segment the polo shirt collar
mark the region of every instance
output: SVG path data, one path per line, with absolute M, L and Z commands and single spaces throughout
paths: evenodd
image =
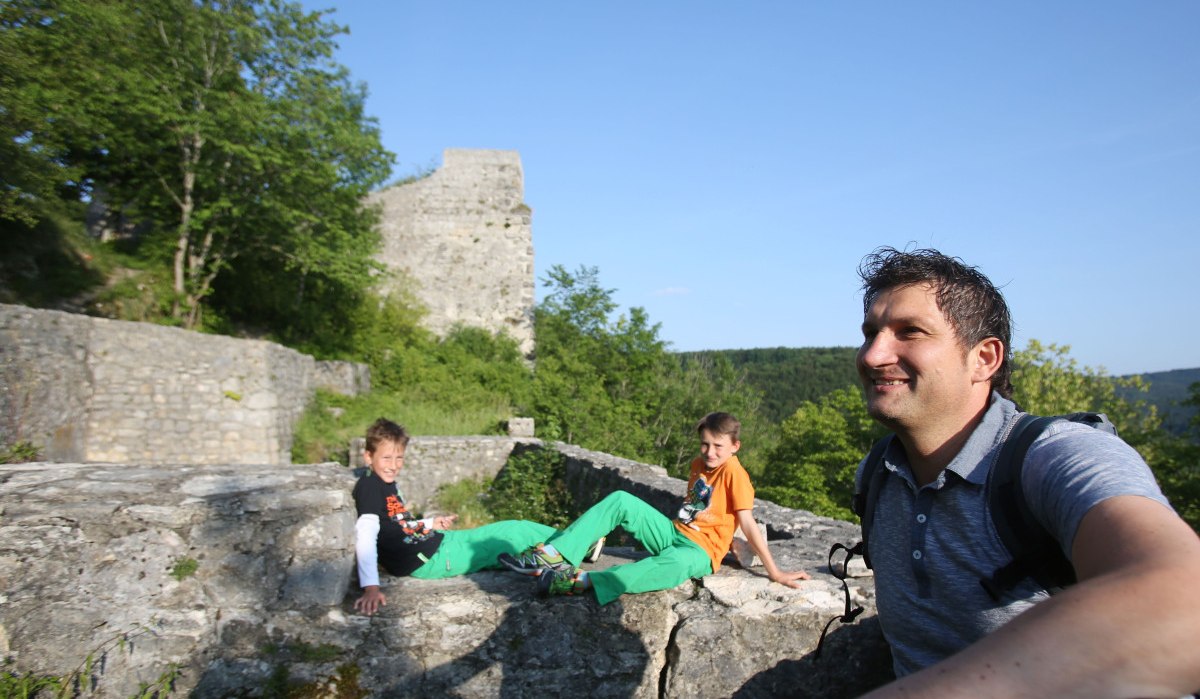
M 989 406 L 982 420 L 973 431 L 967 442 L 946 468 L 966 481 L 979 485 L 985 485 L 995 450 L 1007 435 L 1010 424 L 1017 414 L 1017 407 L 1012 401 L 1001 397 L 999 393 L 992 391 Z

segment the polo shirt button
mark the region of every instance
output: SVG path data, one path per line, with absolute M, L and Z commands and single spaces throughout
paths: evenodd
M 919 550 L 915 550 L 912 552 L 912 556 L 914 560 L 920 560 L 922 557 L 922 552 Z
M 916 517 L 917 522 L 923 524 L 927 521 L 927 517 L 926 515 L 922 513 L 923 514 L 918 514 Z

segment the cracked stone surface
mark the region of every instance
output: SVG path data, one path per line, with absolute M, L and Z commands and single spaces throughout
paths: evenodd
M 782 569 L 806 569 L 815 577 L 796 590 L 768 582 L 760 566 L 742 569 L 732 555 L 717 574 L 665 591 L 624 597 L 602 608 L 589 596 L 538 600 L 530 578 L 491 570 L 445 581 L 383 578 L 388 605 L 372 619 L 353 611 L 353 476 L 336 464 L 293 466 L 146 466 L 42 463 L 0 466 L 0 653 L 16 671 L 61 675 L 76 669 L 96 649 L 98 697 L 129 697 L 176 665 L 176 694 L 203 697 L 262 696 L 268 686 L 307 684 L 308 696 L 338 696 L 355 686 L 367 696 L 513 697 L 581 690 L 598 697 L 854 696 L 887 679 L 890 663 L 875 620 L 871 577 L 851 578 L 852 595 L 869 610 L 855 625 L 832 625 L 820 660 L 813 656 L 822 627 L 844 610 L 841 587 L 825 566 L 829 545 L 855 536 L 855 527 L 760 502 L 755 513 L 768 529 L 772 554 Z M 594 491 L 623 487 L 674 507 L 684 485 L 652 467 L 573 450 L 571 482 Z M 646 554 L 616 545 L 588 568 L 605 568 Z

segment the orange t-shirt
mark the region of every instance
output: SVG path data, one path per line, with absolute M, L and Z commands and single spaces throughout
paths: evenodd
M 687 492 L 682 506 L 674 523 L 678 530 L 701 547 L 710 556 L 713 572 L 718 571 L 721 561 L 728 551 L 737 525 L 735 511 L 753 509 L 754 493 L 748 474 L 735 455 L 731 455 L 722 465 L 710 471 L 705 469 L 703 460 L 698 458 L 691 463 Z

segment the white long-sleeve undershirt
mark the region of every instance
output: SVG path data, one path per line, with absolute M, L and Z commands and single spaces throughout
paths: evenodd
M 377 541 L 380 528 L 380 523 L 378 515 L 372 514 L 361 514 L 356 522 L 356 554 L 360 587 L 379 586 Z

